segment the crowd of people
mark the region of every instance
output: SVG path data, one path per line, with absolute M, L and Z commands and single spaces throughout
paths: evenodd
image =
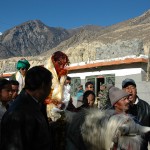
M 98 94 L 94 93 L 94 85 L 91 81 L 85 82 L 85 90 L 81 84 L 77 93 L 77 105 L 74 106 L 70 90 L 71 90 L 71 79 L 62 68 L 68 63 L 67 56 L 60 52 L 56 53 L 56 55 L 59 55 L 61 59 L 56 59 L 55 55 L 52 58 L 54 64 L 50 66 L 52 69 L 40 66 L 37 66 L 30 68 L 30 63 L 25 59 L 18 60 L 16 68 L 19 70 L 8 80 L 6 79 L 0 79 L 0 149 L 5 150 L 58 150 L 56 149 L 65 150 L 84 150 L 89 149 L 83 145 L 79 148 L 66 144 L 67 139 L 73 139 L 70 143 L 74 144 L 75 140 L 83 140 L 81 136 L 81 131 L 79 128 L 77 135 L 78 139 L 74 139 L 74 137 L 67 137 L 69 123 L 68 125 L 66 119 L 69 115 L 71 121 L 79 113 L 81 113 L 85 109 L 100 109 L 98 110 L 107 109 L 114 110 L 116 114 L 124 114 L 133 116 L 135 122 L 140 125 L 150 127 L 150 105 L 146 102 L 138 97 L 136 83 L 133 79 L 126 79 L 122 81 L 122 90 L 112 85 L 108 85 L 104 84 L 100 85 L 100 90 Z M 140 150 L 148 150 L 148 143 L 150 140 L 150 134 L 146 134 L 142 135 L 142 141 Z M 54 83 L 59 81 L 59 88 Z M 98 97 L 98 102 L 95 106 L 96 97 Z M 55 94 L 55 88 L 58 88 L 56 92 Z

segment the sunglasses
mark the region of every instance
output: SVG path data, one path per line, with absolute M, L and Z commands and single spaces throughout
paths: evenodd
M 88 87 L 91 88 L 95 88 L 93 87 Z
M 17 94 L 19 90 L 15 89 L 17 90 L 13 89 L 12 88 L 12 92 L 17 92 Z
M 21 70 L 27 70 L 27 68 L 21 68 Z

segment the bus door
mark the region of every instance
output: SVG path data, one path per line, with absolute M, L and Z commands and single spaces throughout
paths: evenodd
M 105 75 L 105 84 L 110 84 L 115 85 L 115 75 L 113 74 L 109 75 Z
M 97 76 L 97 83 L 96 87 L 97 85 L 97 90 L 95 94 L 96 94 L 97 97 L 98 95 L 99 90 L 100 92 L 100 85 L 104 84 L 105 82 L 105 77 L 101 75 L 99 76 Z
M 72 97 L 76 97 L 76 94 L 78 90 L 79 85 L 81 84 L 81 80 L 80 77 L 71 77 L 71 95 Z

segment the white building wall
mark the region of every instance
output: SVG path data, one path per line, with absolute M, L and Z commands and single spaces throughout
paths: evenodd
M 146 82 L 146 74 L 144 70 L 140 68 L 131 68 L 127 69 L 121 69 L 115 70 L 99 71 L 89 72 L 77 73 L 67 74 L 71 77 L 80 77 L 81 79 L 81 84 L 84 85 L 85 85 L 85 80 L 86 76 L 104 75 L 111 74 L 115 74 L 115 86 L 121 88 L 122 88 L 121 83 L 122 85 L 122 81 L 127 78 L 131 78 L 134 79 L 137 85 L 137 88 L 138 96 L 142 99 L 146 101 L 150 104 L 150 82 Z

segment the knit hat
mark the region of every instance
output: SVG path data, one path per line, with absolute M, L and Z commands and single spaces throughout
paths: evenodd
M 16 66 L 19 71 L 21 68 L 26 68 L 27 70 L 31 67 L 30 66 L 29 62 L 25 59 L 22 59 L 17 62 L 17 66 Z
M 132 79 L 126 78 L 126 79 L 122 81 L 122 88 L 124 88 L 128 86 L 128 85 L 132 85 L 136 87 L 136 84 L 134 80 Z
M 106 88 L 107 86 L 107 90 L 108 90 L 114 86 L 113 84 L 107 84 Z
M 126 92 L 125 91 L 120 89 L 116 87 L 111 87 L 109 91 L 109 96 L 112 106 L 118 101 L 124 97 L 128 96 L 130 94 Z

